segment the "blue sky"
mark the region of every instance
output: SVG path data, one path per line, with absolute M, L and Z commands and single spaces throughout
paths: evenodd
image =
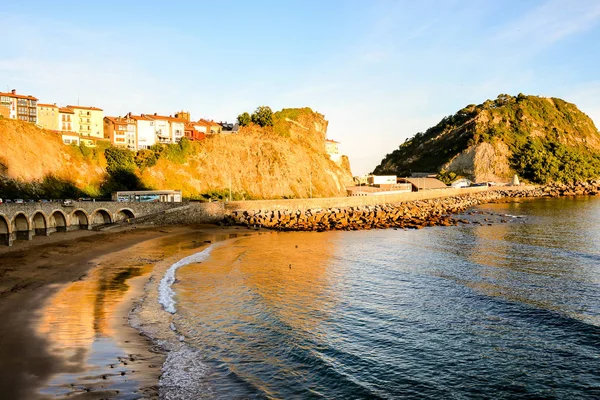
M 324 114 L 329 122 L 329 137 L 341 142 L 341 150 L 349 155 L 354 175 L 370 172 L 384 156 L 416 132 L 423 131 L 467 104 L 480 103 L 501 93 L 553 96 L 575 103 L 600 125 L 600 0 L 543 1 L 350 1 L 256 1 L 122 2 L 36 1 L 4 3 L 0 11 L 0 25 L 5 33 L 0 59 L 0 90 L 16 88 L 19 93 L 31 94 L 48 103 L 94 105 L 104 109 L 106 115 L 121 115 L 127 112 L 171 114 L 181 109 L 190 110 L 194 119 L 202 117 L 232 121 L 240 112 L 253 110 L 260 105 L 268 105 L 275 109 L 308 106 Z

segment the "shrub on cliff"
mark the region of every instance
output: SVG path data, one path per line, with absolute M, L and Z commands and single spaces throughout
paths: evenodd
M 554 141 L 550 142 L 540 140 L 536 138 L 530 138 L 527 143 L 514 157 L 514 162 L 524 178 L 533 182 L 546 184 L 552 182 L 559 182 L 566 183 L 586 181 L 600 176 L 600 156 L 596 155 L 591 155 L 578 149 L 566 146 L 560 142 Z
M 178 143 L 174 144 L 170 144 L 166 145 L 162 154 L 165 158 L 178 164 L 184 164 L 188 159 L 191 155 L 195 154 L 195 148 L 190 141 L 186 138 L 182 138 Z
M 134 159 L 136 165 L 142 170 L 148 167 L 154 166 L 160 157 L 160 153 L 150 149 L 142 149 L 137 152 Z
M 249 113 L 248 112 L 244 112 L 237 117 L 237 121 L 240 126 L 245 126 L 249 125 L 252 121 L 252 119 Z
M 130 150 L 114 147 L 110 147 L 105 150 L 105 157 L 107 161 L 107 172 L 111 174 L 118 171 L 134 171 L 136 167 L 134 155 Z
M 109 196 L 112 192 L 120 190 L 132 190 L 145 189 L 145 187 L 136 173 L 137 167 L 133 153 L 129 150 L 115 147 L 110 147 L 105 150 L 104 154 L 107 162 L 106 172 L 107 172 L 105 180 L 101 185 L 101 193 L 105 196 Z
M 252 115 L 251 118 L 252 122 L 262 127 L 269 126 L 273 126 L 273 113 L 270 107 L 266 106 L 259 106 Z

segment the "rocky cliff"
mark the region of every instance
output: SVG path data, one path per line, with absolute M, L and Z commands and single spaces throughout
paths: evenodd
M 234 199 L 272 198 L 317 197 L 345 195 L 345 185 L 353 180 L 347 162 L 341 167 L 329 159 L 325 149 L 327 122 L 322 115 L 306 109 L 286 109 L 274 114 L 274 126 L 264 128 L 254 125 L 242 128 L 238 135 L 211 135 L 201 142 L 183 141 L 178 145 L 159 146 L 135 153 L 107 148 L 89 149 L 63 145 L 58 135 L 18 121 L 0 120 L 0 195 L 12 197 L 21 192 L 30 197 L 49 197 L 49 188 L 54 189 L 55 197 L 59 197 L 60 188 L 68 187 L 74 193 L 92 196 L 107 195 L 111 190 L 138 189 L 181 189 L 187 198 L 225 198 L 231 192 Z M 43 184 L 50 180 L 51 185 Z
M 30 123 L 0 118 L 0 198 L 30 197 L 58 198 L 62 196 L 72 197 L 83 192 L 93 195 L 99 195 L 99 188 L 105 176 L 106 161 L 101 152 L 64 145 L 59 134 L 54 132 L 41 129 Z
M 508 95 L 499 95 L 496 100 L 490 100 L 478 105 L 469 105 L 451 116 L 445 117 L 435 126 L 406 140 L 398 149 L 387 155 L 373 172 L 378 174 L 391 173 L 407 176 L 410 172 L 438 172 L 441 178 L 448 180 L 457 176 L 464 176 L 477 181 L 508 181 L 515 173 L 529 181 L 539 183 L 581 181 L 600 176 L 600 135 L 592 120 L 574 105 L 557 98 L 519 95 L 515 97 Z

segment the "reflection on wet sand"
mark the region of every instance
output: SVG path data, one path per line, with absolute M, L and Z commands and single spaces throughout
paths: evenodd
M 104 266 L 100 266 L 94 269 L 82 280 L 69 284 L 54 295 L 43 310 L 37 332 L 48 339 L 51 344 L 50 352 L 62 357 L 74 366 L 81 368 L 87 364 L 92 343 L 98 338 L 115 336 L 114 327 L 107 316 L 115 315 L 115 309 L 121 302 L 129 287 L 125 282 L 129 279 L 147 273 L 151 270 L 152 265 L 147 264 L 142 266 L 134 267 L 108 268 Z
M 103 394 L 111 398 L 120 393 L 133 393 L 140 388 L 140 364 L 148 360 L 139 359 L 140 343 L 135 347 L 126 339 L 133 335 L 137 336 L 137 332 L 127 325 L 128 309 L 123 309 L 124 301 L 133 296 L 131 284 L 139 277 L 145 281 L 157 262 L 173 257 L 177 258 L 195 252 L 213 242 L 228 239 L 230 234 L 208 234 L 200 232 L 193 232 L 182 235 L 173 235 L 143 243 L 132 248 L 97 259 L 97 264 L 88 273 L 77 280 L 65 285 L 54 294 L 40 311 L 36 330 L 50 345 L 49 352 L 63 360 L 60 373 L 55 375 L 41 391 L 42 394 L 67 396 L 91 390 L 98 395 Z M 149 360 L 143 368 L 160 368 Z M 157 377 L 153 377 L 148 384 L 155 385 Z

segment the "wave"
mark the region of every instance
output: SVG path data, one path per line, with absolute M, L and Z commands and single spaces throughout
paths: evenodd
M 202 361 L 202 356 L 199 351 L 183 343 L 177 350 L 169 352 L 167 359 L 162 368 L 162 374 L 160 378 L 161 398 L 168 400 L 188 399 L 192 398 L 197 399 L 210 399 L 215 398 L 215 394 L 210 384 L 203 378 L 210 374 L 210 368 L 206 363 Z
M 159 296 L 158 300 L 164 310 L 172 314 L 176 314 L 176 310 L 175 306 L 176 302 L 174 298 L 175 294 L 172 286 L 175 281 L 175 275 L 178 268 L 194 263 L 198 263 L 209 257 L 211 250 L 215 247 L 212 245 L 202 251 L 189 256 L 182 259 L 173 264 L 167 271 L 161 280 L 158 288 Z

